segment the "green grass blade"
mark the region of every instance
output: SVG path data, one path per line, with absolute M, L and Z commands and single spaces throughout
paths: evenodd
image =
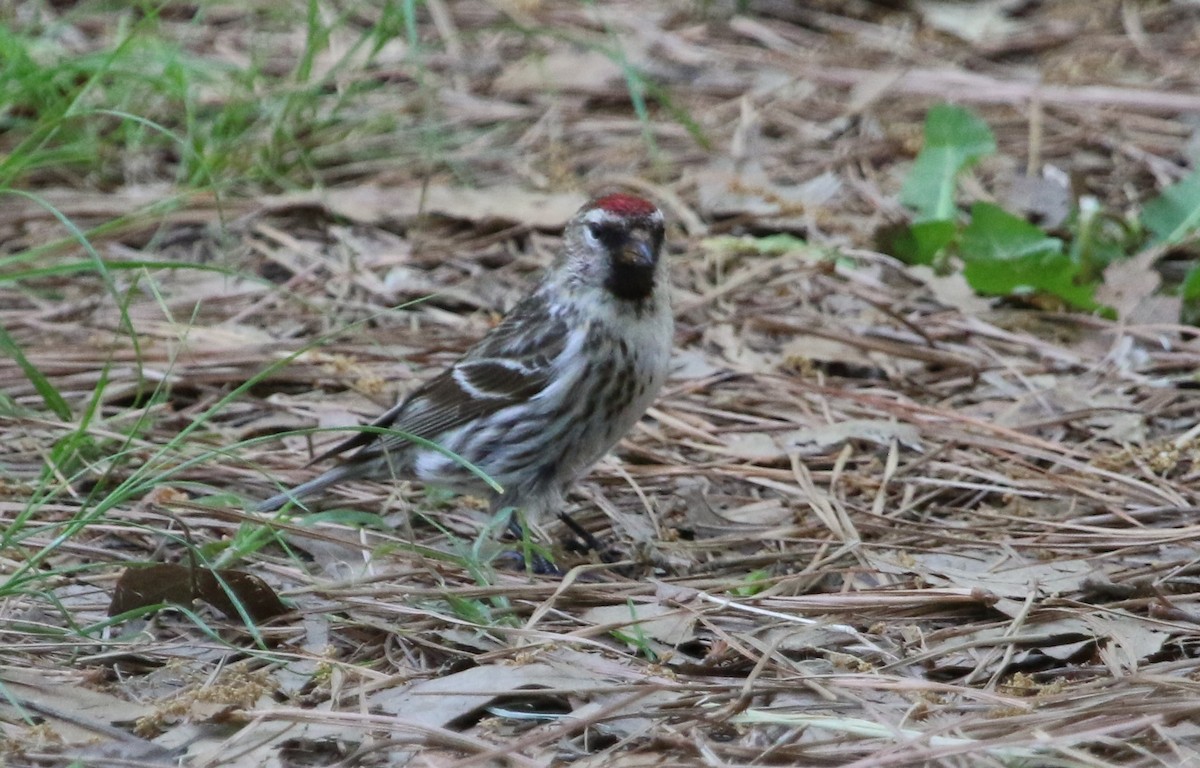
M 21 349 L 4 327 L 0 325 L 0 351 L 12 357 L 22 370 L 51 412 L 64 421 L 69 421 L 72 415 L 70 407 L 40 370 L 30 362 Z

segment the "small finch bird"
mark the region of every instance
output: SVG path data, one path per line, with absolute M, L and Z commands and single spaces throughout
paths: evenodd
M 593 466 L 634 425 L 655 398 L 667 375 L 673 335 L 667 267 L 661 255 L 664 235 L 663 215 L 652 203 L 633 195 L 617 193 L 600 197 L 584 205 L 566 225 L 560 251 L 535 288 L 457 362 L 405 398 L 371 424 L 397 433 L 360 432 L 320 456 L 317 461 L 355 451 L 326 473 L 258 504 L 258 511 L 272 511 L 341 481 L 358 478 L 411 480 L 491 499 L 491 512 L 514 506 L 534 521 L 561 511 L 566 488 Z M 504 489 L 500 494 L 446 452 L 456 454 L 483 471 Z M 440 446 L 446 453 L 407 439 L 407 434 Z

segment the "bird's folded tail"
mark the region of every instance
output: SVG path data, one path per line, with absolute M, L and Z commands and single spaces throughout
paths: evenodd
M 363 465 L 354 463 L 347 463 L 336 466 L 313 479 L 271 497 L 259 503 L 253 508 L 255 512 L 262 513 L 275 511 L 281 508 L 287 503 L 292 502 L 303 508 L 303 500 L 330 486 L 343 481 L 361 476 L 363 472 Z

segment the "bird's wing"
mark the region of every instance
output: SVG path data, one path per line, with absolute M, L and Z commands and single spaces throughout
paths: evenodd
M 453 365 L 376 419 L 370 426 L 394 430 L 435 442 L 446 432 L 510 406 L 527 401 L 543 391 L 553 378 L 553 361 L 566 347 L 570 330 L 566 323 L 526 301 L 518 305 L 503 321 Z M 362 449 L 354 459 L 373 457 L 404 445 L 404 437 L 363 430 L 318 456 L 314 462 L 342 454 L 354 449 Z

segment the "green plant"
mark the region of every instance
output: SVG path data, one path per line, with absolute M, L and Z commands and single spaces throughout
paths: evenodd
M 744 576 L 740 584 L 731 588 L 730 593 L 736 596 L 743 597 L 751 597 L 762 591 L 770 585 L 770 572 L 766 569 L 757 569 L 749 572 Z
M 979 294 L 998 296 L 1050 297 L 1074 308 L 1114 315 L 1114 311 L 1097 303 L 1094 295 L 1107 266 L 1146 246 L 1175 247 L 1194 239 L 1200 228 L 1200 170 L 1145 204 L 1140 220 L 1131 222 L 1102 210 L 1093 198 L 1080 199 L 1060 238 L 993 203 L 975 202 L 964 217 L 958 202 L 960 177 L 981 159 L 996 151 L 996 142 L 988 126 L 977 116 L 962 107 L 942 105 L 930 109 L 925 122 L 925 143 L 902 187 L 901 201 L 913 211 L 913 222 L 894 233 L 887 245 L 892 253 L 910 263 L 931 265 L 943 272 L 959 268 L 972 288 Z M 1195 266 L 1179 288 L 1186 310 L 1200 301 L 1200 273 Z
M 630 599 L 626 599 L 626 605 L 630 614 L 631 622 L 625 630 L 613 630 L 609 633 L 615 640 L 633 648 L 639 656 L 651 662 L 657 662 L 659 658 L 646 634 L 644 628 L 638 618 L 637 605 Z

